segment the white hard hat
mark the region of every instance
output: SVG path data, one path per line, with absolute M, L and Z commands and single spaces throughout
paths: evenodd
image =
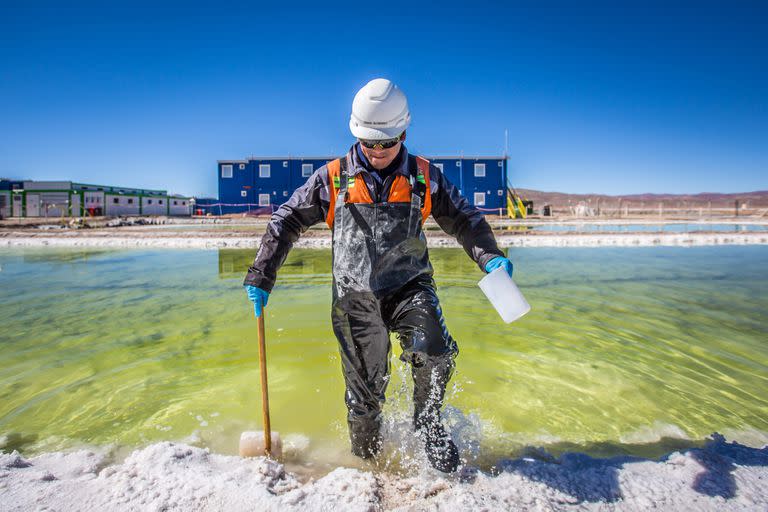
M 352 133 L 356 138 L 374 140 L 387 139 L 396 137 L 406 130 L 410 123 L 410 115 L 406 96 L 396 85 L 389 80 L 382 78 L 378 78 L 369 82 L 357 92 L 353 101 L 349 126 Z

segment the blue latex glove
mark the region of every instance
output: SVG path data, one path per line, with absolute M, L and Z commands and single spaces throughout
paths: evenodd
M 263 307 L 266 307 L 268 301 L 269 293 L 262 289 L 252 285 L 244 285 L 247 294 L 249 299 L 254 303 L 254 308 L 255 316 L 258 317 L 261 315 L 261 311 Z
M 508 259 L 501 256 L 497 256 L 488 262 L 485 267 L 485 272 L 489 273 L 498 268 L 503 267 L 506 271 L 510 277 L 512 277 L 513 271 L 513 266 L 512 262 Z

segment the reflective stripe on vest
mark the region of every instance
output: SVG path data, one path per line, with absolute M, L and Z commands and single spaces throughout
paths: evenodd
M 431 187 L 429 173 L 429 161 L 417 155 L 416 159 L 418 172 L 416 178 L 424 192 L 421 208 L 422 224 L 426 221 L 431 213 Z M 329 228 L 333 227 L 336 200 L 340 186 L 340 175 L 341 165 L 340 158 L 327 163 L 329 179 L 329 196 L 330 202 L 328 212 L 326 216 L 326 222 Z M 355 176 L 347 178 L 347 192 L 344 202 L 351 203 L 373 203 L 370 193 L 362 178 Z M 412 188 L 408 180 L 405 176 L 398 174 L 391 185 L 387 203 L 408 203 L 411 199 Z
M 328 212 L 326 216 L 326 222 L 330 229 L 332 228 L 335 214 L 335 208 L 336 198 L 340 184 L 340 159 L 335 159 L 327 164 L 329 180 L 329 200 L 330 202 Z
M 431 200 L 431 187 L 429 169 L 429 161 L 422 157 L 416 156 L 418 172 L 417 177 L 418 182 L 425 187 L 425 193 L 422 199 L 421 213 L 422 215 L 422 224 L 424 224 L 431 213 L 431 209 L 432 205 Z

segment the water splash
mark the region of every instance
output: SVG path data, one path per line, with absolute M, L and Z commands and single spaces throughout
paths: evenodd
M 377 465 L 382 470 L 412 477 L 423 476 L 445 475 L 433 469 L 426 456 L 423 442 L 419 437 L 413 425 L 414 406 L 413 399 L 413 382 L 410 365 L 392 355 L 391 364 L 394 388 L 388 395 L 388 401 L 382 415 L 382 454 Z M 446 430 L 458 448 L 462 465 L 474 465 L 480 457 L 484 428 L 484 422 L 476 412 L 466 413 L 456 406 L 448 403 L 458 398 L 464 390 L 461 375 L 456 372 L 445 393 L 444 404 L 441 415 Z M 439 376 L 434 370 L 431 379 L 431 395 L 428 400 L 439 400 L 439 390 L 435 385 Z

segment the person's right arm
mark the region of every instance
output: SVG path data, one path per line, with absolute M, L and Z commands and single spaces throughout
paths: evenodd
M 328 166 L 323 166 L 310 176 L 305 184 L 298 188 L 287 201 L 278 208 L 272 216 L 260 244 L 256 257 L 245 278 L 244 285 L 256 286 L 267 292 L 271 292 L 278 272 L 293 245 L 303 232 L 313 225 L 325 220 L 329 208 Z

